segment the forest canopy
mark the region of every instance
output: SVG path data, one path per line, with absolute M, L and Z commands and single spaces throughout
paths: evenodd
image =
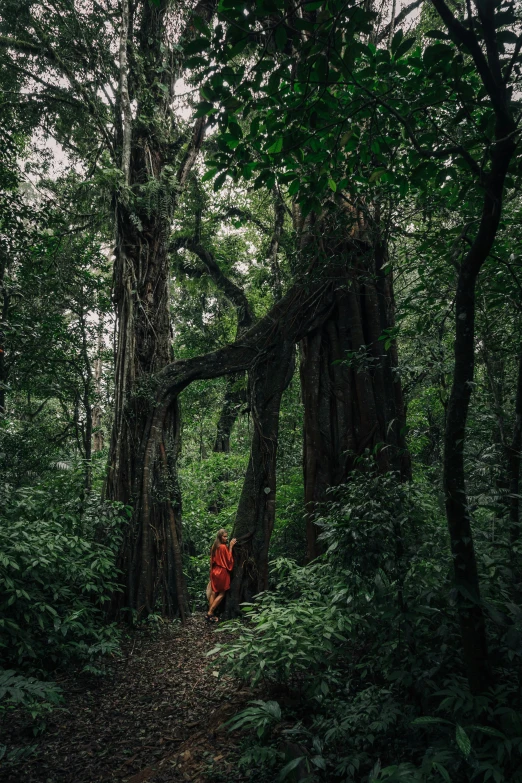
M 522 7 L 517 0 L 390 0 L 199 0 L 3 0 L 0 20 L 0 718 L 24 708 L 38 724 L 60 699 L 54 680 L 61 670 L 101 673 L 106 656 L 117 656 L 123 635 L 160 621 L 186 624 L 205 604 L 210 546 L 221 527 L 237 539 L 231 585 L 218 613 L 232 635 L 211 651 L 212 662 L 262 694 L 232 721 L 231 731 L 253 732 L 237 770 L 263 768 L 266 781 L 513 781 L 522 780 L 522 550 L 520 523 L 522 424 L 522 244 L 521 155 Z M 8 765 L 19 763 L 2 745 Z

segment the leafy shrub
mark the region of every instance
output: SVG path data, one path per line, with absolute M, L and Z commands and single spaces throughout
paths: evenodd
M 218 645 L 208 655 L 220 652 L 221 659 L 227 661 L 227 670 L 255 685 L 261 680 L 277 683 L 289 683 L 298 685 L 312 668 L 314 672 L 313 681 L 323 690 L 329 688 L 328 681 L 333 670 L 332 664 L 346 639 L 345 632 L 350 629 L 351 622 L 347 614 L 339 611 L 330 603 L 318 595 L 281 601 L 281 595 L 267 592 L 260 595 L 254 604 L 243 604 L 243 610 L 250 623 L 244 625 L 238 620 L 222 626 L 227 631 L 234 627 L 239 633 L 238 638 L 224 646 Z M 287 560 L 275 563 L 275 569 L 292 569 L 293 573 L 302 573 L 301 569 Z M 286 576 L 286 586 L 290 577 Z
M 274 701 L 253 700 L 249 702 L 250 706 L 244 710 L 237 714 L 226 723 L 230 731 L 236 731 L 242 728 L 247 727 L 254 729 L 259 739 L 262 739 L 268 735 L 272 727 L 280 722 L 281 718 L 281 710 L 279 704 Z
M 13 670 L 0 670 L 0 719 L 5 719 L 10 710 L 22 707 L 31 717 L 34 723 L 33 730 L 35 734 L 46 726 L 43 717 L 61 702 L 61 690 L 52 682 L 44 682 L 32 677 L 26 677 L 19 675 Z M 6 746 L 0 743 L 0 760 L 6 753 Z
M 22 704 L 34 718 L 56 703 L 56 690 L 52 685 L 27 676 L 45 677 L 51 671 L 72 661 L 84 663 L 84 669 L 95 673 L 98 656 L 118 651 L 119 635 L 115 625 L 104 622 L 103 607 L 116 587 L 115 551 L 120 540 L 121 508 L 110 504 L 101 505 L 94 495 L 81 511 L 76 496 L 57 504 L 57 484 L 51 487 L 21 488 L 14 490 L 5 485 L 0 512 L 0 662 L 6 670 L 0 676 L 0 699 L 7 704 Z
M 49 496 L 43 489 L 20 489 L 9 495 L 0 511 L 0 654 L 2 662 L 32 672 L 47 671 L 74 658 L 91 663 L 99 654 L 114 651 L 117 646 L 117 635 L 114 627 L 102 623 L 102 606 L 117 587 L 113 548 L 117 543 L 116 539 L 110 548 L 94 539 L 95 526 L 94 509 L 84 518 L 76 517 L 74 508 L 49 506 Z M 95 520 L 105 522 L 117 531 L 119 518 L 116 510 L 106 506 Z
M 273 592 L 259 595 L 253 604 L 245 606 L 246 625 L 236 624 L 238 634 L 231 641 L 214 649 L 226 670 L 249 682 L 275 682 L 289 693 L 288 707 L 282 698 L 284 733 L 306 749 L 306 759 L 321 758 L 313 771 L 314 778 L 332 781 L 405 781 L 421 783 L 483 781 L 502 783 L 522 781 L 522 700 L 519 689 L 521 652 L 520 613 L 506 598 L 506 578 L 496 564 L 501 559 L 498 539 L 493 545 L 486 535 L 477 534 L 491 644 L 496 663 L 497 688 L 477 696 L 470 693 L 460 654 L 460 631 L 453 607 L 446 523 L 427 486 L 400 484 L 393 475 L 381 476 L 366 463 L 363 471 L 356 471 L 347 485 L 334 491 L 318 519 L 327 551 L 316 563 L 302 568 L 283 558 L 272 563 Z M 272 748 L 273 759 L 279 747 L 268 735 L 264 745 Z

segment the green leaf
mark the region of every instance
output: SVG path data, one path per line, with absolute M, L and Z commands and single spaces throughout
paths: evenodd
M 377 181 L 386 173 L 386 169 L 382 168 L 376 170 L 370 175 L 369 182 L 372 183 Z
M 226 178 L 226 172 L 224 172 L 218 176 L 214 182 L 213 188 L 216 193 L 219 189 L 220 189 L 224 182 Z
M 456 730 L 456 734 L 455 736 L 457 744 L 459 748 L 465 757 L 468 757 L 471 751 L 471 743 L 468 736 L 463 728 L 457 723 Z
M 466 728 L 473 729 L 481 732 L 488 735 L 500 738 L 500 739 L 505 740 L 506 738 L 505 734 L 504 734 L 498 730 L 488 726 L 473 725 Z
M 442 724 L 451 725 L 450 721 L 444 719 L 427 716 L 423 716 L 417 718 L 412 721 L 410 725 L 416 726 L 431 725 Z
M 196 15 L 192 17 L 192 22 L 195 28 L 206 37 L 210 37 L 211 34 L 208 26 L 202 17 Z
M 448 772 L 444 766 L 438 762 L 434 761 L 432 765 L 434 769 L 438 771 L 446 783 L 451 783 L 451 779 Z
M 519 38 L 513 31 L 509 30 L 503 30 L 498 32 L 496 36 L 498 42 L 506 44 L 517 44 L 519 39 Z
M 293 759 L 282 768 L 279 774 L 278 780 L 283 781 L 292 771 L 296 769 L 305 758 L 304 755 Z
M 397 60 L 409 51 L 413 46 L 416 42 L 416 38 L 412 37 L 411 38 L 405 39 L 400 45 L 395 53 L 395 59 Z
M 275 40 L 278 51 L 284 51 L 287 41 L 287 34 L 286 27 L 281 23 L 275 30 Z
M 443 40 L 448 40 L 449 38 L 448 34 L 446 32 L 439 30 L 430 30 L 425 33 L 425 36 L 428 38 Z
M 283 147 L 283 139 L 284 138 L 280 137 L 265 151 L 270 154 L 275 154 L 280 153 Z
M 185 54 L 188 55 L 200 54 L 208 49 L 210 45 L 209 39 L 205 37 L 199 37 L 185 44 L 184 49 Z
M 399 46 L 403 38 L 404 34 L 404 33 L 401 27 L 394 35 L 392 41 L 391 45 L 391 49 L 392 53 L 395 53 Z
M 231 59 L 242 53 L 247 46 L 249 42 L 248 37 L 245 37 L 238 42 L 229 50 L 227 54 L 229 59 Z
M 328 182 L 328 184 L 331 190 L 335 193 L 337 190 L 337 185 L 333 179 L 329 179 Z
M 218 169 L 216 168 L 211 168 L 204 174 L 201 180 L 203 182 L 205 182 L 213 178 L 217 173 Z
M 213 109 L 213 104 L 207 101 L 203 101 L 198 104 L 194 117 L 197 118 L 207 115 L 209 111 Z

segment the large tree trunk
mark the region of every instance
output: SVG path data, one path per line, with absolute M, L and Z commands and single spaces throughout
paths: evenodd
M 410 459 L 405 443 L 405 412 L 401 383 L 397 371 L 397 349 L 390 331 L 394 325 L 394 305 L 391 273 L 386 271 L 386 248 L 381 242 L 374 241 L 359 217 L 354 228 L 340 210 L 334 228 L 318 224 L 322 254 L 329 237 L 332 245 L 327 271 L 344 282 L 336 291 L 334 306 L 327 320 L 301 342 L 301 379 L 304 419 L 303 469 L 307 515 L 307 558 L 311 560 L 318 555 L 317 535 L 319 531 L 313 520 L 318 504 L 325 500 L 327 489 L 345 482 L 358 457 L 367 449 L 374 453 L 381 470 L 397 470 L 404 480 L 411 476 Z M 306 238 L 308 253 L 317 251 L 310 229 Z
M 253 421 L 253 432 L 249 462 L 236 515 L 233 534 L 238 540 L 234 553 L 235 563 L 230 591 L 227 595 L 224 610 L 228 617 L 238 615 L 240 602 L 251 600 L 254 595 L 268 588 L 268 551 L 275 520 L 276 471 L 280 409 L 282 396 L 292 378 L 295 362 L 295 347 L 292 341 L 285 340 L 266 356 L 262 354 L 251 370 L 249 376 L 250 407 Z
M 436 9 L 454 41 L 467 48 L 473 59 L 495 114 L 495 143 L 488 147 L 489 171 L 476 170 L 477 181 L 484 193 L 480 222 L 474 239 L 460 266 L 455 297 L 455 330 L 453 382 L 447 410 L 443 472 L 446 512 L 453 559 L 457 608 L 461 630 L 464 668 L 472 691 L 481 693 L 491 684 L 492 674 L 488 653 L 487 638 L 465 481 L 464 453 L 467 425 L 467 417 L 474 377 L 475 347 L 475 293 L 478 276 L 495 240 L 502 212 L 505 178 L 516 147 L 516 125 L 510 100 L 510 93 L 502 76 L 495 34 L 494 4 L 490 2 L 479 8 L 481 33 L 488 41 L 488 55 L 486 60 L 475 29 L 466 29 L 442 0 L 433 0 Z
M 6 266 L 4 259 L 0 259 L 0 289 L 1 293 L 0 306 L 0 417 L 4 416 L 6 412 L 6 391 L 8 379 L 7 368 L 5 358 L 5 335 L 4 328 L 7 324 L 9 309 L 9 295 L 4 285 Z
M 93 452 L 98 452 L 103 450 L 104 446 L 104 435 L 102 427 L 102 411 L 101 404 L 102 385 L 103 363 L 102 359 L 104 319 L 102 315 L 98 326 L 97 343 L 97 352 L 94 364 L 94 381 L 95 403 L 92 412 L 92 419 L 93 441 L 92 448 Z
M 130 9 L 127 0 L 122 1 L 122 39 L 120 49 L 120 100 L 122 108 L 122 126 L 119 133 L 123 174 L 128 190 L 115 198 L 116 240 L 114 275 L 114 297 L 117 319 L 117 339 L 115 363 L 115 404 L 106 492 L 107 496 L 133 508 L 119 558 L 119 566 L 124 573 L 125 589 L 113 602 L 114 613 L 125 607 L 138 615 L 155 611 L 184 618 L 188 610 L 181 563 L 181 509 L 176 467 L 180 436 L 177 398 L 166 406 L 152 433 L 150 423 L 155 400 L 156 376 L 173 361 L 169 307 L 169 247 L 170 221 L 176 193 L 164 176 L 164 167 L 177 162 L 173 155 L 183 140 L 173 125 L 170 106 L 170 91 L 174 77 L 171 60 L 166 56 L 167 1 L 141 4 L 140 26 L 135 35 L 135 43 L 141 58 L 141 75 L 129 73 L 127 63 L 127 38 L 133 34 L 135 6 Z M 178 170 L 178 186 L 183 186 L 198 154 L 203 139 L 204 119 L 196 121 L 193 134 Z M 135 97 L 137 121 L 133 121 L 130 100 Z M 210 2 L 206 13 L 213 13 Z
M 121 596 L 120 606 L 128 607 L 138 613 L 160 611 L 169 616 L 179 612 L 183 618 L 187 608 L 181 568 L 176 568 L 176 552 L 180 549 L 181 522 L 176 460 L 179 449 L 179 418 L 177 414 L 177 402 L 167 408 L 155 434 L 154 448 L 145 450 L 148 434 L 147 428 L 154 402 L 153 377 L 173 361 L 169 312 L 169 265 L 167 247 L 169 224 L 159 217 L 142 223 L 139 231 L 124 209 L 118 209 L 118 237 L 115 288 L 118 324 L 118 338 L 115 373 L 115 410 L 111 442 L 107 493 L 110 498 L 132 506 L 132 518 L 126 533 L 119 564 L 126 578 L 125 592 Z M 144 499 L 143 490 L 145 474 L 152 487 Z M 135 153 L 134 166 L 140 171 L 139 148 Z

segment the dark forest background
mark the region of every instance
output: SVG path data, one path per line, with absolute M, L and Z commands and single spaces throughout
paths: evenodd
M 522 779 L 520 462 L 522 434 L 522 211 L 520 159 L 522 8 L 518 0 L 416 1 L 406 5 L 350 0 L 202 0 L 196 6 L 167 0 L 4 0 L 0 13 L 0 670 L 0 716 L 25 708 L 38 732 L 60 697 L 54 674 L 72 667 L 102 677 L 105 657 L 118 654 L 122 634 L 179 621 L 205 609 L 209 545 L 222 526 L 238 539 L 232 583 L 220 617 L 235 634 L 213 650 L 214 662 L 239 680 L 272 689 L 236 717 L 231 728 L 251 732 L 240 764 L 268 780 L 513 782 Z

